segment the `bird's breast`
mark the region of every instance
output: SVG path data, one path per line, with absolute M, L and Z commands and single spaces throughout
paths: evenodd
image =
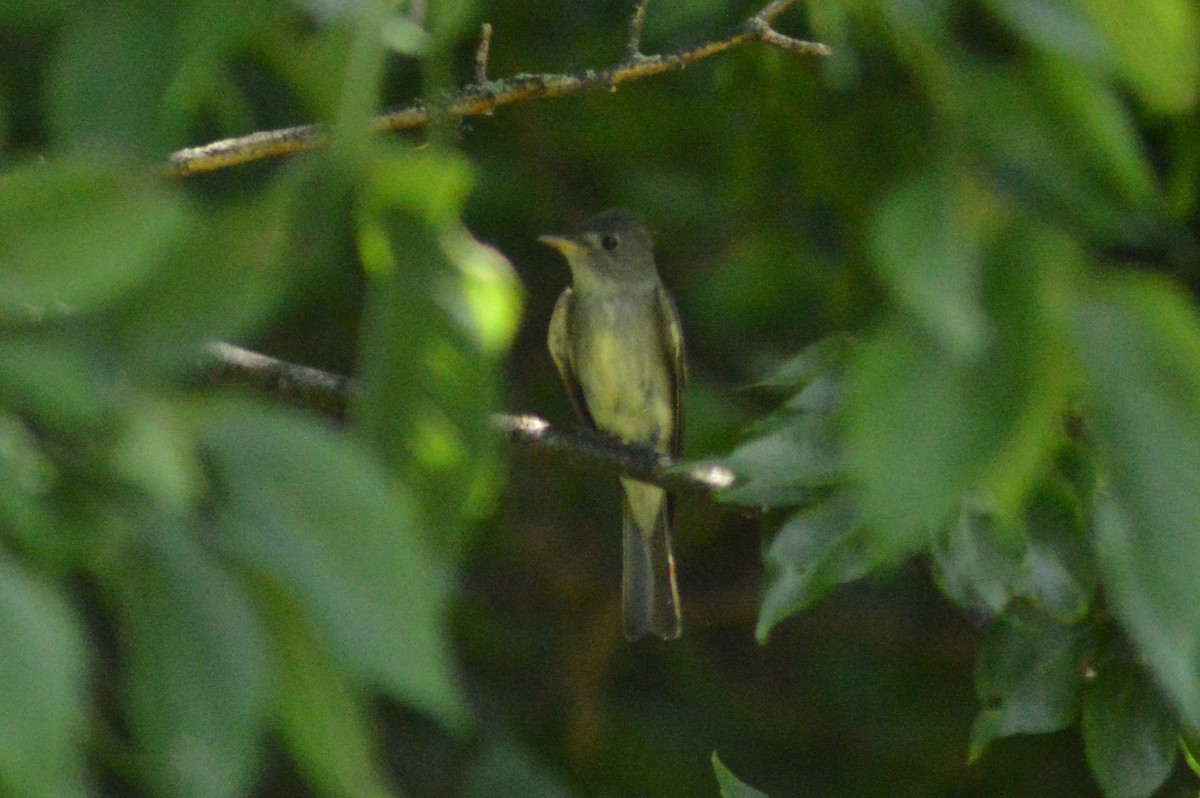
M 582 297 L 576 304 L 572 322 L 572 351 L 574 367 L 585 396 L 589 412 L 601 430 L 630 442 L 648 443 L 663 451 L 668 450 L 674 423 L 674 404 L 672 367 L 664 350 L 656 295 L 651 293 L 597 298 Z

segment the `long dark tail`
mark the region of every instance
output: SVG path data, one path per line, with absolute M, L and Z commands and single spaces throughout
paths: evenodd
M 673 512 L 671 497 L 653 486 L 624 480 L 623 501 L 623 611 L 625 636 L 636 641 L 649 633 L 664 639 L 677 638 L 681 632 L 680 608 L 671 543 Z M 638 522 L 639 517 L 645 522 L 653 520 L 652 529 L 643 529 Z M 641 505 L 642 512 L 634 513 L 631 500 Z

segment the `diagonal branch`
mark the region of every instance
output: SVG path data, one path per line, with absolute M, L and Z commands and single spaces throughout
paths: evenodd
M 513 444 L 568 463 L 633 478 L 672 489 L 688 489 L 710 494 L 733 485 L 734 475 L 723 467 L 704 463 L 685 467 L 650 448 L 628 444 L 586 429 L 561 431 L 537 416 L 526 414 L 517 415 L 494 413 L 488 418 L 491 426 Z M 223 342 L 211 342 L 205 348 L 208 378 L 217 382 L 243 385 L 291 404 L 303 407 L 337 419 L 343 419 L 359 385 L 350 378 L 290 363 Z
M 502 80 L 470 82 L 435 107 L 421 101 L 383 113 L 372 120 L 370 127 L 374 133 L 394 132 L 427 126 L 433 117 L 456 119 L 478 115 L 489 115 L 500 107 L 519 102 L 599 91 L 612 91 L 621 84 L 675 71 L 748 42 L 759 43 L 800 55 L 830 55 L 832 50 L 824 44 L 793 39 L 772 29 L 770 22 L 796 0 L 774 0 L 732 33 L 689 49 L 667 54 L 629 56 L 638 46 L 641 24 L 636 15 L 645 13 L 645 1 L 636 4 L 627 51 L 621 62 L 604 70 L 562 74 L 519 74 Z M 217 141 L 206 145 L 179 150 L 168 157 L 167 174 L 181 178 L 263 159 L 317 149 L 327 141 L 326 129 L 320 125 L 303 125 Z M 486 64 L 486 49 L 482 56 L 477 53 L 476 76 L 481 73 L 480 63 Z

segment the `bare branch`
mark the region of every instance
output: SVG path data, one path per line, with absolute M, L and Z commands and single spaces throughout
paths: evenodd
M 565 432 L 556 429 L 543 419 L 530 414 L 514 415 L 496 413 L 490 416 L 489 423 L 511 443 L 563 461 L 637 479 L 672 489 L 686 489 L 708 493 L 732 486 L 733 474 L 721 466 L 706 464 L 685 467 L 647 447 L 631 445 L 586 429 Z M 312 368 L 289 363 L 223 342 L 211 342 L 205 347 L 210 378 L 216 381 L 244 385 L 290 403 L 339 419 L 344 419 L 349 403 L 360 388 L 353 379 Z
M 649 0 L 636 0 L 634 11 L 631 17 L 625 55 L 624 63 L 634 62 L 641 58 L 640 42 L 642 30 L 645 20 Z
M 690 65 L 748 42 L 756 42 L 801 55 L 829 55 L 832 51 L 823 44 L 798 41 L 777 33 L 768 23 L 796 0 L 775 0 L 731 34 L 685 50 L 667 54 L 637 56 L 604 70 L 562 74 L 520 74 L 501 80 L 469 83 L 437 106 L 438 118 L 456 119 L 493 113 L 496 109 L 510 104 L 546 98 L 571 96 L 594 91 L 611 91 L 621 84 L 681 70 Z M 315 149 L 326 142 L 326 132 L 322 125 L 306 125 L 279 130 L 260 132 L 177 151 L 169 157 L 166 171 L 170 176 L 182 178 L 270 157 L 282 156 Z M 388 111 L 374 118 L 369 128 L 376 133 L 394 132 L 427 126 L 435 114 L 425 102 L 418 102 Z M 637 15 L 644 14 L 646 2 L 639 0 L 631 26 L 631 44 Z
M 493 30 L 491 24 L 484 22 L 481 27 L 480 40 L 476 51 L 475 60 L 474 85 L 479 86 L 487 82 L 488 64 L 491 37 Z

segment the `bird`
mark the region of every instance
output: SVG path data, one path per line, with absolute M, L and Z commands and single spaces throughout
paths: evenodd
M 627 443 L 644 445 L 673 458 L 680 455 L 684 425 L 683 396 L 686 379 L 684 340 L 676 306 L 659 277 L 654 261 L 652 236 L 636 216 L 622 209 L 610 209 L 587 220 L 576 235 L 541 235 L 538 240 L 560 251 L 571 271 L 571 284 L 560 295 L 552 312 L 547 345 L 575 411 L 589 427 Z M 681 634 L 680 603 L 671 542 L 674 513 L 673 497 L 661 487 L 621 476 L 623 520 L 623 561 L 622 600 L 624 635 L 634 641 L 651 634 L 666 640 Z

